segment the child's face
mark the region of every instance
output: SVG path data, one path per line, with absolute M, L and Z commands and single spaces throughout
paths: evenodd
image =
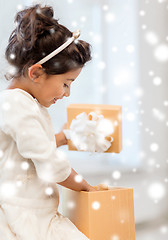
M 45 75 L 40 83 L 39 87 L 38 87 L 36 92 L 36 96 L 35 96 L 39 103 L 44 106 L 47 107 L 51 106 L 51 104 L 55 104 L 58 99 L 62 99 L 64 96 L 66 97 L 70 96 L 70 91 L 71 83 L 77 78 L 80 73 L 82 69 L 83 68 L 80 68 L 63 74 L 55 75 L 51 75 L 43 74 Z

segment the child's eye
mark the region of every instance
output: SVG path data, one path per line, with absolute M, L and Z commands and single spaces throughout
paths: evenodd
M 66 88 L 70 87 L 68 85 L 64 83 L 64 87 L 68 87 Z

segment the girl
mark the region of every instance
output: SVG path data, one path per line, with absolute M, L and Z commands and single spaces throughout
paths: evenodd
M 78 37 L 78 33 L 72 34 L 67 28 L 60 24 L 53 17 L 53 8 L 46 6 L 37 5 L 26 9 L 18 13 L 15 18 L 16 26 L 9 39 L 9 43 L 6 49 L 6 57 L 9 63 L 16 68 L 12 76 L 8 74 L 7 78 L 12 78 L 8 88 L 0 93 L 0 240 L 86 240 L 87 238 L 66 218 L 59 214 L 57 210 L 59 201 L 59 196 L 56 183 L 71 189 L 78 191 L 94 191 L 96 190 L 83 179 L 80 183 L 75 181 L 77 174 L 71 167 L 63 153 L 59 152 L 56 147 L 68 143 L 63 132 L 55 135 L 47 108 L 54 104 L 59 100 L 70 95 L 70 88 L 71 84 L 79 75 L 85 63 L 91 59 L 89 44 L 81 40 L 76 43 L 73 41 Z

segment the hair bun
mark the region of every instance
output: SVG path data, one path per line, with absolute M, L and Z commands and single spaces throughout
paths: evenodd
M 53 8 L 47 6 L 43 7 L 39 4 L 36 5 L 30 8 L 28 8 L 22 11 L 18 12 L 15 18 L 16 26 L 16 31 L 15 29 L 16 36 L 18 41 L 23 43 L 25 49 L 28 50 L 32 49 L 35 44 L 36 40 L 43 34 L 49 34 L 51 29 L 56 29 L 58 24 L 58 21 L 53 18 L 54 12 L 53 13 Z
M 49 18 L 53 18 L 54 13 L 52 8 L 47 6 L 43 8 L 41 8 L 39 4 L 35 6 L 37 10 L 36 11 L 37 14 L 41 14 Z

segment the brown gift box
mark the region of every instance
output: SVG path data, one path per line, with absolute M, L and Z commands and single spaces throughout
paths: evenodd
M 91 113 L 89 112 L 94 112 L 99 115 L 103 115 L 104 117 L 112 122 L 114 127 L 114 133 L 110 136 L 114 139 L 111 146 L 110 147 L 106 152 L 110 152 L 119 153 L 122 149 L 122 126 L 121 113 L 122 109 L 121 106 L 106 105 L 100 104 L 70 104 L 67 108 L 67 120 L 68 130 L 70 127 L 71 123 L 73 119 L 75 119 L 77 115 L 83 112 L 84 112 L 87 114 Z M 72 141 L 68 140 L 68 149 L 71 150 L 77 150 L 73 144 Z
M 135 231 L 134 212 L 133 189 L 129 188 L 115 188 L 110 190 L 91 192 L 83 192 L 85 191 L 78 192 L 70 190 L 65 188 L 62 193 L 63 197 L 63 214 L 69 218 L 77 227 L 80 231 L 84 233 L 90 240 L 135 240 Z

